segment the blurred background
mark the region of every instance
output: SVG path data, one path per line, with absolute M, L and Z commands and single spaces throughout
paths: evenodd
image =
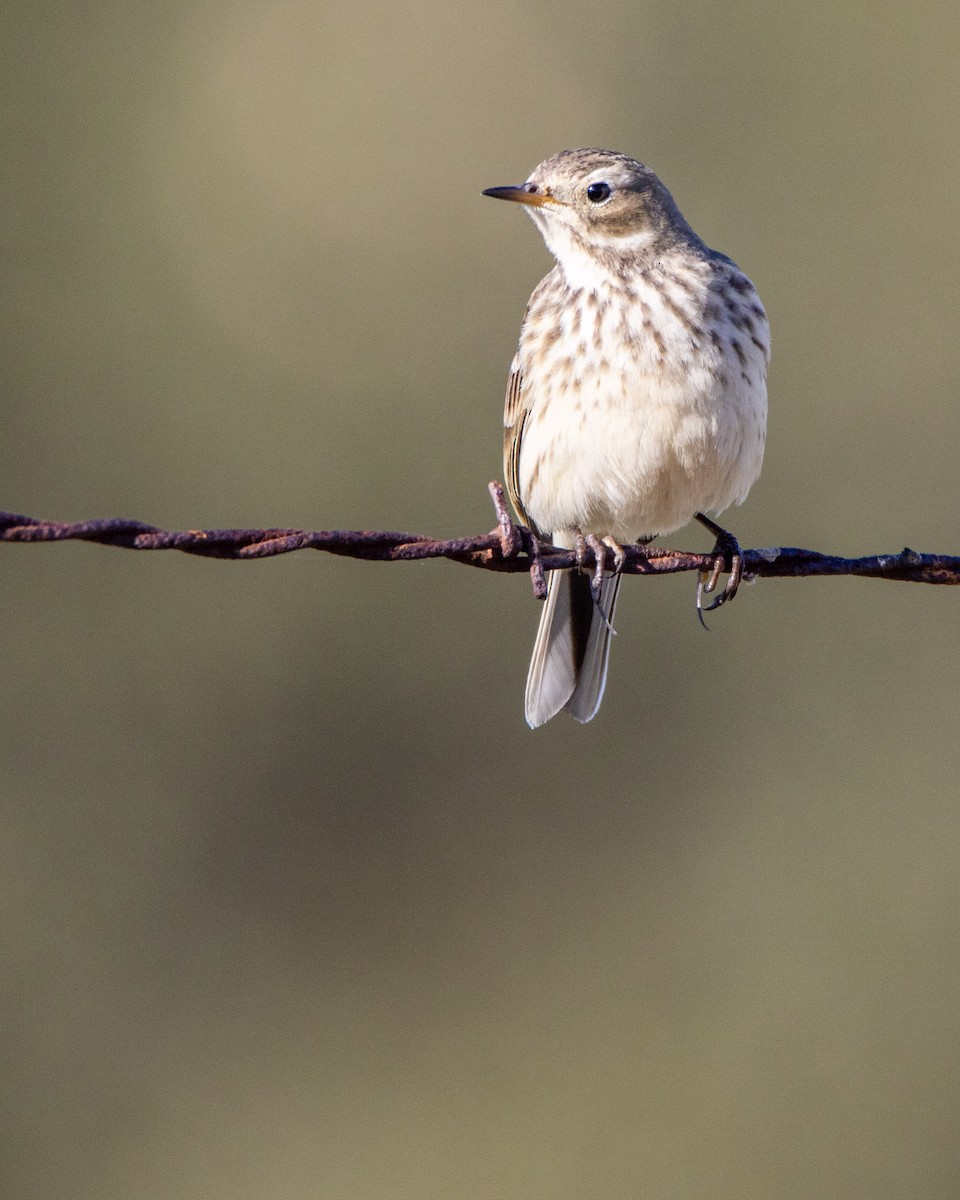
M 584 728 L 563 717 L 534 734 L 522 722 L 522 690 L 539 611 L 527 581 L 444 564 L 376 565 L 307 553 L 245 565 L 66 544 L 0 547 L 0 869 L 3 1194 L 23 1200 L 560 1198 L 951 1197 L 960 1191 L 960 758 L 957 699 L 960 592 L 923 586 L 850 580 L 761 582 L 699 630 L 690 577 L 626 581 L 604 709 Z M 635 154 L 662 175 L 695 228 L 756 280 L 774 329 L 769 446 L 763 478 L 729 522 L 746 546 L 799 545 L 839 553 L 958 550 L 960 143 L 960 8 L 927 0 L 912 5 L 489 2 L 477 8 L 419 0 L 351 6 L 263 0 L 74 4 L 40 0 L 3 15 L 0 507 L 52 520 L 126 515 L 166 527 L 392 528 L 453 537 L 492 527 L 486 482 L 500 474 L 502 392 L 527 296 L 551 262 L 522 213 L 480 198 L 482 187 L 522 181 L 539 160 L 563 147 L 600 144 Z M 709 545 L 696 526 L 670 540 L 688 549 Z

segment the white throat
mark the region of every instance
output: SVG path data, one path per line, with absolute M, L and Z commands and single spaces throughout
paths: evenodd
M 605 255 L 595 253 L 578 238 L 573 237 L 566 221 L 554 215 L 549 216 L 539 210 L 529 209 L 529 213 L 540 230 L 547 246 L 558 262 L 569 284 L 573 287 L 590 291 L 599 290 L 622 281 L 612 265 L 604 262 Z M 646 230 L 627 237 L 610 239 L 608 243 L 610 250 L 617 254 L 637 254 L 652 244 L 656 236 L 652 230 Z

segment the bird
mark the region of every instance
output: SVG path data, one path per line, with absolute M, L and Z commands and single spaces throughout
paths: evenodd
M 565 709 L 581 724 L 594 718 L 603 697 L 624 546 L 672 533 L 696 517 L 716 536 L 715 569 L 698 584 L 697 610 L 726 567 L 730 578 L 709 608 L 733 598 L 743 565 L 737 540 L 708 516 L 743 502 L 761 470 L 766 435 L 769 322 L 753 282 L 729 257 L 709 248 L 689 224 L 655 172 L 628 155 L 598 148 L 564 150 L 540 162 L 523 184 L 488 188 L 483 195 L 524 205 L 557 263 L 530 295 L 509 375 L 504 410 L 504 467 L 507 492 L 518 519 L 539 541 L 575 551 L 581 564 L 592 550 L 596 570 L 552 570 L 525 690 L 525 717 L 534 729 Z

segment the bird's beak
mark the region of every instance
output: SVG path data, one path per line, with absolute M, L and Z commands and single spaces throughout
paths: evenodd
M 524 184 L 525 185 L 495 187 L 484 190 L 483 195 L 536 207 L 563 204 L 547 193 L 534 189 L 534 185 Z

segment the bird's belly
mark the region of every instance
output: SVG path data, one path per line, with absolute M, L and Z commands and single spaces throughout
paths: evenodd
M 628 542 L 672 532 L 688 522 L 698 510 L 718 512 L 743 500 L 760 471 L 764 444 L 766 400 L 762 381 L 741 381 L 735 390 L 712 369 L 691 370 L 688 364 L 682 378 L 640 375 L 604 381 L 602 373 L 584 373 L 594 385 L 558 386 L 539 396 L 525 421 L 519 466 L 519 488 L 526 514 L 544 534 L 576 528 Z

